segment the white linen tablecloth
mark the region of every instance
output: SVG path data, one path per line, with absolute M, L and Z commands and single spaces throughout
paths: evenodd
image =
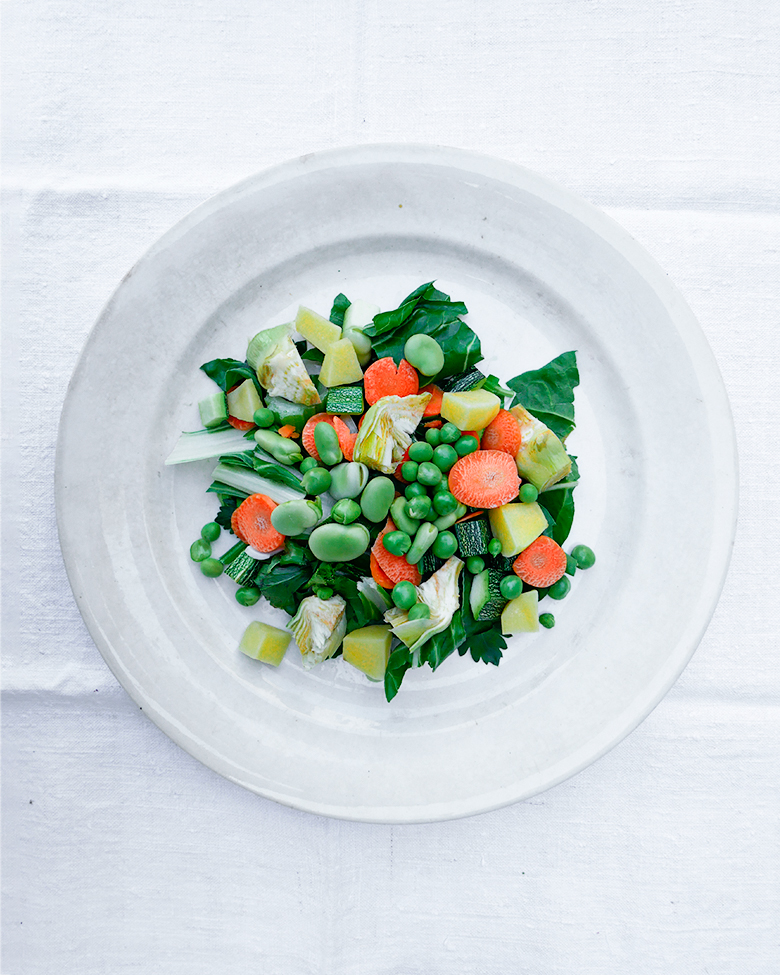
M 778 748 L 780 744 L 778 369 L 780 346 L 780 8 L 774 0 L 665 0 L 643 4 L 612 0 L 488 0 L 255 2 L 8 0 L 2 5 L 5 73 L 3 363 L 3 975 L 266 973 L 557 975 L 770 975 L 780 971 L 780 864 Z M 740 521 L 731 569 L 716 614 L 693 660 L 665 700 L 627 740 L 585 772 L 541 796 L 497 812 L 445 824 L 395 827 L 338 822 L 284 808 L 231 785 L 177 748 L 139 711 L 112 677 L 82 624 L 65 576 L 57 541 L 52 483 L 57 422 L 70 375 L 92 323 L 126 271 L 162 233 L 208 196 L 269 165 L 309 151 L 360 142 L 427 142 L 478 149 L 534 168 L 607 210 L 657 258 L 692 306 L 714 351 L 732 402 L 741 459 Z

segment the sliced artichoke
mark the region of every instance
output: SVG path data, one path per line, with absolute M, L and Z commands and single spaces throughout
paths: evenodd
M 421 421 L 426 406 L 430 399 L 430 394 L 424 393 L 401 397 L 393 395 L 383 397 L 370 407 L 363 419 L 354 447 L 353 459 L 373 469 L 389 474 L 393 473 L 411 442 L 411 435 Z
M 287 324 L 259 332 L 250 342 L 247 351 L 247 361 L 256 372 L 260 383 L 271 396 L 281 397 L 290 402 L 311 406 L 322 402 L 291 337 L 292 325 Z
M 457 556 L 452 556 L 417 589 L 418 599 L 430 608 L 430 618 L 408 620 L 408 611 L 393 607 L 384 614 L 385 621 L 390 623 L 393 633 L 414 653 L 431 637 L 447 628 L 451 623 L 453 615 L 460 607 L 459 578 L 464 564 Z
M 294 636 L 302 655 L 304 668 L 309 669 L 333 655 L 341 644 L 346 633 L 346 602 L 341 596 L 335 595 L 326 601 L 316 596 L 304 597 L 299 606 L 298 611 L 288 625 Z
M 526 411 L 520 404 L 510 410 L 511 414 L 518 420 L 521 436 L 521 445 L 515 459 L 519 474 L 525 480 L 529 482 L 541 492 L 552 486 L 571 472 L 571 459 L 568 455 L 562 442 L 545 424 Z

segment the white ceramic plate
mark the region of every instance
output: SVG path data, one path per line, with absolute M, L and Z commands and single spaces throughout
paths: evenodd
M 728 402 L 711 352 L 689 309 L 663 273 L 633 239 L 604 214 L 546 180 L 511 164 L 456 150 L 417 146 L 368 146 L 303 157 L 246 181 L 202 206 L 162 238 L 125 278 L 89 337 L 71 384 L 61 420 L 56 487 L 61 542 L 72 587 L 94 640 L 125 690 L 173 740 L 217 772 L 264 796 L 318 814 L 367 821 L 406 822 L 448 819 L 481 812 L 534 795 L 581 770 L 625 737 L 663 697 L 689 660 L 715 608 L 730 556 L 736 513 L 736 454 Z M 487 367 L 505 380 L 575 348 L 582 377 L 576 400 L 578 426 L 568 445 L 581 459 L 576 518 L 569 544 L 587 542 L 599 556 L 594 569 L 575 575 L 571 595 L 555 605 L 556 629 L 512 639 L 499 669 L 454 656 L 437 671 L 410 671 L 393 703 L 339 658 L 305 673 L 294 645 L 278 670 L 260 665 L 236 652 L 246 622 L 259 615 L 284 626 L 284 613 L 237 606 L 231 580 L 206 580 L 188 558 L 188 546 L 215 512 L 215 498 L 205 495 L 212 464 L 165 468 L 164 461 L 181 430 L 198 427 L 196 401 L 214 388 L 197 367 L 214 356 L 244 357 L 247 338 L 267 326 L 290 320 L 300 302 L 326 313 L 338 291 L 392 308 L 419 283 L 431 280 L 470 308 L 468 321 L 482 338 Z

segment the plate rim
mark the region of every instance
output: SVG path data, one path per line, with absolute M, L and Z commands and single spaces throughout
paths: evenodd
M 657 261 L 621 224 L 601 209 L 547 177 L 510 160 L 470 150 L 432 144 L 388 142 L 339 147 L 300 155 L 266 168 L 226 188 L 194 207 L 153 243 L 122 277 L 88 332 L 69 381 L 60 415 L 56 446 L 54 489 L 58 536 L 66 572 L 78 609 L 100 654 L 125 692 L 171 740 L 214 772 L 256 794 L 301 811 L 342 820 L 392 825 L 449 821 L 490 812 L 543 793 L 585 770 L 623 741 L 654 711 L 686 668 L 708 628 L 724 588 L 736 534 L 739 497 L 739 463 L 733 415 L 720 368 L 702 328 L 682 294 Z M 595 740 L 600 744 L 532 789 L 516 788 L 507 795 L 492 793 L 449 802 L 445 811 L 441 803 L 401 807 L 336 806 L 318 801 L 275 795 L 272 790 L 257 788 L 211 763 L 186 735 L 156 717 L 148 699 L 121 671 L 120 660 L 110 641 L 103 637 L 98 620 L 90 608 L 87 595 L 76 592 L 75 569 L 65 543 L 64 444 L 72 395 L 85 368 L 99 329 L 108 318 L 125 283 L 139 268 L 198 224 L 242 195 L 296 178 L 314 170 L 382 162 L 445 165 L 463 171 L 474 171 L 530 192 L 535 192 L 611 244 L 650 286 L 663 303 L 676 330 L 681 334 L 700 372 L 707 376 L 708 412 L 716 408 L 721 432 L 721 458 L 730 475 L 728 487 L 729 518 L 723 521 L 719 550 L 720 577 L 711 589 L 697 629 L 686 640 L 681 636 L 655 679 L 642 707 L 633 709 L 629 720 L 615 719 Z

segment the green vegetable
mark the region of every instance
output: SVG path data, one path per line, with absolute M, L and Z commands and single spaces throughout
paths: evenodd
M 569 579 L 565 574 L 547 590 L 547 594 L 552 598 L 558 600 L 563 599 L 569 592 L 571 588 L 571 584 Z
M 245 451 L 251 446 L 251 442 L 247 440 L 244 432 L 230 427 L 223 430 L 203 430 L 181 434 L 173 449 L 166 459 L 164 464 L 169 465 L 199 461 Z
M 565 570 L 566 574 L 573 577 L 575 575 L 577 568 L 577 563 L 573 556 L 567 553 L 566 558 L 566 568 Z
M 485 563 L 483 559 L 478 556 L 472 556 L 466 559 L 466 569 L 474 575 L 476 575 L 484 571 L 485 567 Z
M 551 522 L 550 535 L 558 544 L 563 545 L 569 535 L 573 522 L 575 508 L 573 493 L 579 479 L 579 475 L 576 458 L 570 456 L 571 468 L 570 473 L 555 485 L 542 493 L 539 498 L 539 502 Z
M 361 514 L 361 509 L 359 504 L 351 498 L 343 498 L 336 502 L 331 511 L 331 517 L 337 524 L 349 524 L 355 521 Z
M 462 436 L 460 429 L 453 423 L 448 422 L 443 424 L 439 431 L 440 435 L 441 444 L 453 444 L 458 442 Z
M 564 353 L 537 370 L 526 372 L 508 381 L 507 386 L 514 391 L 515 395 L 512 406 L 519 404 L 556 434 L 563 441 L 574 428 L 574 389 L 580 383 L 575 351 Z
M 502 545 L 499 539 L 493 537 L 488 544 L 488 552 L 491 556 L 495 557 L 500 555 L 502 550 Z
M 345 310 L 350 307 L 351 301 L 341 292 L 334 300 L 329 317 L 330 321 L 343 327 Z
M 300 433 L 308 420 L 322 407 L 317 404 L 308 405 L 292 401 L 280 396 L 267 396 L 266 401 L 266 407 L 273 412 L 273 422 L 279 425 L 291 425 Z M 269 426 L 272 424 L 258 424 L 258 426 Z
M 433 496 L 433 506 L 438 515 L 446 515 L 455 511 L 459 504 L 456 498 L 448 491 L 439 489 Z
M 249 607 L 255 605 L 259 600 L 261 595 L 260 590 L 253 586 L 244 586 L 236 591 L 235 597 L 238 603 L 248 608 Z
M 455 510 L 449 514 L 440 516 L 439 518 L 435 519 L 434 523 L 440 531 L 446 530 L 456 524 L 456 522 L 466 514 L 467 510 L 466 505 L 460 504 Z
M 265 429 L 259 429 L 254 432 L 254 438 L 257 444 L 281 464 L 292 465 L 303 460 L 300 447 L 294 440 L 283 437 L 273 431 Z M 318 426 L 329 426 L 326 424 L 319 424 Z
M 225 574 L 232 579 L 242 587 L 248 587 L 254 580 L 258 572 L 260 565 L 260 561 L 249 555 L 245 552 L 240 552 L 237 557 L 224 566 Z M 251 605 L 249 602 L 243 605 Z
M 222 563 L 223 567 L 229 566 L 243 554 L 248 546 L 246 542 L 239 541 L 219 557 L 219 561 Z
M 402 556 L 409 550 L 412 540 L 408 533 L 399 530 L 389 532 L 383 536 L 382 543 L 385 549 L 392 554 L 398 556 Z
M 395 484 L 387 477 L 379 476 L 370 479 L 361 496 L 360 504 L 363 515 L 368 520 L 375 523 L 384 522 L 387 517 L 390 506 L 394 499 L 395 493 Z
M 314 436 L 316 451 L 319 455 L 320 460 L 325 464 L 329 466 L 333 466 L 341 463 L 343 459 L 343 454 L 338 440 L 338 436 L 334 428 L 329 423 L 321 422 L 314 427 Z
M 440 428 L 432 427 L 426 430 L 425 439 L 428 444 L 434 447 L 440 443 L 441 439 Z
M 428 486 L 433 486 L 439 484 L 442 479 L 442 473 L 441 469 L 431 462 L 424 462 L 418 466 L 417 479 L 421 484 Z
M 204 428 L 209 429 L 223 425 L 227 420 L 228 416 L 227 401 L 224 393 L 219 392 L 200 401 L 198 405 L 201 422 Z
M 417 333 L 408 338 L 404 347 L 404 358 L 419 372 L 425 376 L 433 376 L 441 372 L 444 366 L 445 358 L 441 345 L 432 337 L 423 333 Z
M 410 548 L 406 555 L 406 561 L 410 564 L 415 564 L 419 562 L 425 552 L 433 545 L 438 534 L 438 530 L 435 525 L 429 522 L 423 522 L 417 530 Z
M 434 555 L 442 559 L 446 560 L 456 553 L 458 546 L 456 536 L 450 532 L 446 530 L 439 532 L 433 544 L 432 550 Z
M 340 414 L 361 415 L 364 411 L 363 390 L 358 386 L 342 386 L 329 391 L 326 398 L 326 412 L 333 414 Z
M 500 584 L 500 575 L 494 570 L 484 568 L 472 578 L 469 600 L 470 609 L 474 619 L 480 621 L 500 619 L 501 613 L 507 601 L 501 591 Z
M 455 533 L 458 540 L 459 550 L 464 558 L 487 554 L 488 546 L 492 536 L 488 519 L 484 517 L 477 517 L 455 524 Z
M 299 500 L 291 500 L 278 505 L 271 513 L 271 523 L 276 530 L 285 536 L 296 536 L 315 526 L 322 516 L 322 508 L 320 503 L 301 499 Z
M 463 435 L 454 444 L 455 450 L 459 457 L 465 456 L 476 451 L 479 447 L 479 442 L 477 438 L 471 435 Z
M 309 537 L 308 543 L 311 551 L 317 559 L 326 562 L 350 562 L 362 555 L 368 548 L 370 541 L 370 536 L 367 528 L 361 524 L 357 523 L 342 525 L 336 523 L 322 525 L 314 529 Z
M 202 538 L 198 538 L 190 547 L 190 557 L 193 562 L 202 562 L 211 557 L 211 547 L 210 542 Z
M 408 501 L 405 506 L 405 511 L 408 517 L 420 521 L 426 519 L 431 510 L 432 506 L 431 498 L 427 494 L 414 497 Z
M 258 393 L 262 392 L 254 370 L 249 363 L 229 358 L 213 360 L 202 365 L 200 369 L 216 383 L 225 394 L 230 389 L 238 385 L 246 379 L 251 379 L 255 385 Z
M 514 599 L 522 593 L 522 581 L 515 575 L 512 576 L 506 576 L 501 579 L 500 586 L 501 595 L 508 600 Z
M 543 613 L 539 615 L 539 624 L 546 628 L 551 630 L 555 625 L 555 618 L 553 614 L 549 613 Z
M 304 667 L 308 669 L 333 655 L 340 646 L 346 633 L 346 600 L 339 595 L 335 595 L 326 601 L 314 596 L 308 596 L 302 600 L 295 615 L 288 625 L 301 651 Z
M 394 587 L 391 594 L 394 604 L 401 609 L 410 609 L 417 601 L 417 592 L 415 587 L 410 581 L 399 581 Z
M 416 481 L 414 481 L 406 486 L 404 490 L 404 495 L 406 499 L 410 500 L 415 497 L 420 496 L 427 495 L 427 490 L 425 486 Z
M 276 420 L 274 412 L 270 409 L 266 407 L 262 407 L 254 411 L 253 420 L 256 425 L 261 428 L 268 428 L 272 426 Z
M 306 474 L 311 470 L 322 466 L 316 458 L 309 456 L 303 459 L 299 466 L 299 468 L 302 474 Z
M 447 381 L 440 382 L 440 386 L 444 392 L 463 392 L 470 391 L 474 389 L 482 388 L 486 380 L 485 376 L 479 369 L 472 369 L 459 375 L 455 375 Z
M 324 469 L 317 466 L 308 470 L 302 478 L 301 485 L 307 494 L 318 496 L 328 491 L 331 486 L 332 477 L 330 471 Z
M 221 533 L 221 527 L 217 523 L 212 521 L 203 526 L 201 530 L 201 536 L 205 541 L 210 542 L 216 541 Z
M 446 443 L 435 448 L 433 456 L 433 462 L 442 472 L 446 472 L 450 470 L 458 460 L 458 455 L 455 448 L 451 445 Z
M 419 464 L 411 460 L 410 460 L 403 463 L 401 467 L 401 476 L 406 481 L 413 482 L 418 478 Z
M 421 602 L 415 604 L 409 609 L 408 616 L 408 620 L 426 619 L 430 619 L 430 607 L 426 604 Z
M 334 593 L 333 589 L 329 587 L 323 587 L 318 589 L 316 593 L 317 598 L 324 600 L 328 600 L 333 597 Z
M 405 532 L 411 536 L 415 535 L 419 527 L 420 522 L 410 517 L 406 511 L 406 506 L 407 502 L 404 498 L 400 497 L 395 499 L 391 505 L 390 512 L 391 517 L 396 527 Z
M 208 577 L 217 577 L 223 573 L 223 565 L 218 559 L 212 558 L 207 558 L 200 562 L 200 569 L 203 574 Z
M 536 487 L 530 483 L 523 483 L 520 488 L 519 495 L 520 501 L 524 503 L 531 503 L 537 500 L 539 496 L 539 493 Z
M 353 462 L 347 462 L 338 465 L 331 470 L 331 486 L 329 490 L 332 497 L 337 500 L 345 498 L 354 498 L 359 496 L 367 485 L 369 478 L 369 470 L 367 466 L 361 463 Z M 329 426 L 321 422 L 318 426 Z
M 415 441 L 410 446 L 408 450 L 408 454 L 411 461 L 419 463 L 427 461 L 431 461 L 434 455 L 434 449 L 428 442 L 422 441 Z
M 353 347 L 359 364 L 363 369 L 371 361 L 372 353 L 372 341 L 362 330 L 354 328 L 344 329 L 343 338 L 349 341 Z
M 586 545 L 579 544 L 573 548 L 571 554 L 580 569 L 585 570 L 591 567 L 595 564 L 596 558 L 594 552 Z

